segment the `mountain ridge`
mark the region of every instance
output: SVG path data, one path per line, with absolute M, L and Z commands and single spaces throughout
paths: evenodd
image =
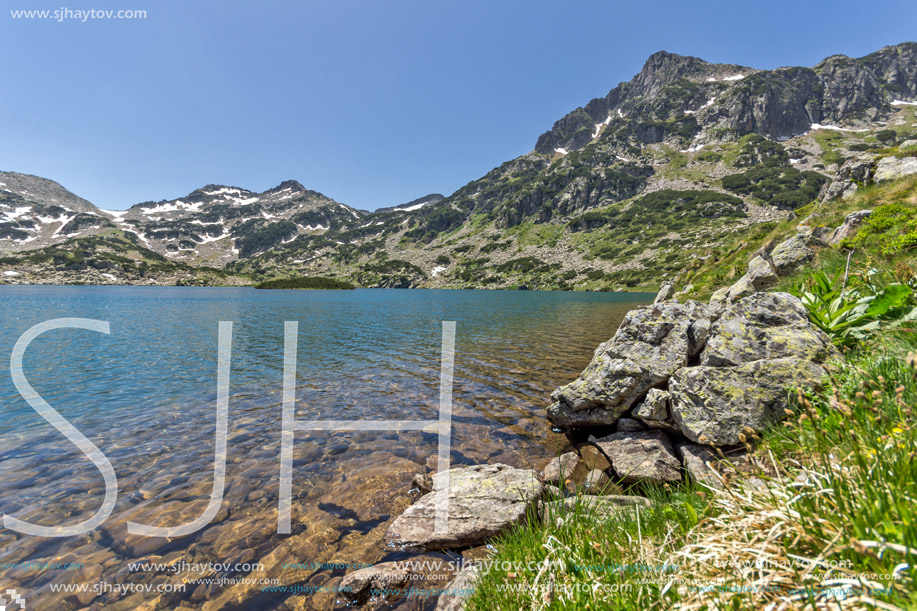
M 68 247 L 70 240 L 99 240 L 112 235 L 178 265 L 218 269 L 243 281 L 320 273 L 365 286 L 503 288 L 651 289 L 689 263 L 691 254 L 702 257 L 728 234 L 784 219 L 793 210 L 821 198 L 848 158 L 881 150 L 890 131 L 901 142 L 914 132 L 913 101 L 917 96 L 917 43 L 905 42 L 856 59 L 834 54 L 810 68 L 792 67 L 762 70 L 660 51 L 650 56 L 638 74 L 562 117 L 537 138 L 534 150 L 504 163 L 445 198 L 437 193 L 373 212 L 359 211 L 290 180 L 260 193 L 223 185 L 206 185 L 181 198 L 136 204 L 125 211 L 103 211 L 92 206 L 72 215 L 26 215 L 12 193 L 0 201 L 0 249 L 9 254 Z M 24 276 L 40 279 L 41 271 L 34 267 Z

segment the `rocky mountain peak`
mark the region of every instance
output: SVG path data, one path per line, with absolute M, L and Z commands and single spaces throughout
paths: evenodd
M 58 206 L 72 212 L 95 214 L 99 214 L 99 209 L 88 201 L 74 194 L 55 181 L 32 175 L 15 172 L 0 172 L 0 194 L 11 195 L 17 195 L 27 202 L 49 206 Z
M 250 190 L 229 185 L 209 184 L 191 193 L 202 193 L 208 195 L 212 194 L 216 192 L 234 191 L 242 193 L 252 193 Z
M 700 71 L 709 66 L 708 62 L 692 56 L 684 56 L 663 51 L 659 51 L 653 54 L 648 58 L 640 72 L 629 82 L 636 94 L 647 96 L 655 96 L 662 92 L 665 85 Z
M 304 193 L 308 191 L 302 184 L 295 180 L 286 180 L 281 182 L 278 186 L 268 190 L 264 193 L 272 193 L 287 190 Z

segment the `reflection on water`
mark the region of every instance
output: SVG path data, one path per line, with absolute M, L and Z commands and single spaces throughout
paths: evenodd
M 284 320 L 299 320 L 297 419 L 437 419 L 441 320 L 457 320 L 452 455 L 453 464 L 500 462 L 523 468 L 554 454 L 563 440 L 551 432 L 543 414 L 551 389 L 576 377 L 600 342 L 611 336 L 626 311 L 647 299 L 647 295 L 480 291 L 255 291 L 250 289 L 5 287 L 0 291 L 0 355 L 9 355 L 18 337 L 37 322 L 76 316 L 110 321 L 111 336 L 80 330 L 55 330 L 33 341 L 23 366 L 33 388 L 103 451 L 117 471 L 120 493 L 115 511 L 102 527 L 82 537 L 52 539 L 24 536 L 0 527 L 0 586 L 18 588 L 36 609 L 294 609 L 331 608 L 339 597 L 330 592 L 307 593 L 304 588 L 334 586 L 346 571 L 293 568 L 286 564 L 319 562 L 370 563 L 389 558 L 379 545 L 388 522 L 412 502 L 408 492 L 413 474 L 435 467 L 436 435 L 419 432 L 297 433 L 294 454 L 293 533 L 276 535 Z M 76 524 L 97 510 L 105 488 L 99 471 L 18 396 L 8 373 L 0 378 L 0 512 L 42 525 Z M 192 521 L 206 508 L 212 483 L 216 382 L 217 325 L 222 319 L 234 322 L 226 493 L 220 512 L 208 527 L 184 538 L 166 539 L 128 535 L 126 521 L 168 527 Z M 262 564 L 259 570 L 185 569 L 193 563 Z M 82 564 L 82 568 L 40 569 L 10 565 L 30 561 Z M 52 592 L 56 584 L 90 584 L 88 592 Z M 170 569 L 130 570 L 133 561 L 172 564 Z M 263 591 L 262 578 L 301 592 Z M 157 585 L 184 585 L 185 592 L 155 592 Z M 153 592 L 123 592 L 131 584 L 152 585 Z

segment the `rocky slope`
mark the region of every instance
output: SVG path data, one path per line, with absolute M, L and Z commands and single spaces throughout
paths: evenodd
M 57 183 L 43 178 L 11 172 L 0 172 L 0 242 L 4 251 L 11 252 L 34 249 L 73 237 L 92 235 L 111 225 L 101 211 L 89 202 L 73 194 Z
M 71 241 L 125 240 L 174 264 L 215 267 L 238 282 L 292 275 L 330 275 L 364 286 L 514 288 L 602 290 L 650 289 L 708 259 L 738 236 L 760 233 L 812 201 L 840 196 L 860 179 L 855 162 L 860 155 L 876 157 L 917 134 L 917 43 L 903 43 L 857 59 L 833 55 L 814 67 L 760 70 L 660 52 L 650 57 L 638 75 L 564 117 L 537 139 L 534 151 L 507 162 L 448 197 L 434 195 L 371 213 L 355 210 L 290 181 L 263 193 L 212 184 L 177 200 L 139 204 L 124 212 L 103 212 L 48 181 L 23 187 L 9 174 L 0 174 L 1 187 L 0 249 L 14 281 L 55 281 L 62 269 L 38 265 L 22 270 L 23 251 L 41 248 L 72 249 Z M 110 273 L 121 283 L 138 281 L 116 270 Z M 167 281 L 153 273 L 141 281 Z

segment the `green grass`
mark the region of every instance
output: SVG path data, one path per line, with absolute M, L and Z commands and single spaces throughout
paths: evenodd
M 651 501 L 651 507 L 626 508 L 608 515 L 601 515 L 594 505 L 578 504 L 559 521 L 544 521 L 537 511 L 531 510 L 523 524 L 492 542 L 498 551 L 493 558 L 495 562 L 479 583 L 466 609 L 479 611 L 532 608 L 557 609 L 638 609 L 640 603 L 658 595 L 659 585 L 634 585 L 634 579 L 650 575 L 666 579 L 674 575 L 674 565 L 648 563 L 638 550 L 644 543 L 654 545 L 665 539 L 664 549 L 671 551 L 697 523 L 708 502 L 691 483 L 673 488 L 653 488 L 643 491 Z M 602 592 L 597 596 L 593 590 L 596 586 Z M 560 500 L 549 496 L 545 501 Z
M 505 235 L 509 238 L 515 238 L 519 246 L 540 246 L 555 247 L 563 236 L 565 232 L 563 226 L 554 224 L 544 224 L 528 221 L 519 224 L 506 230 Z
M 821 149 L 823 162 L 827 165 L 843 163 L 844 157 L 840 150 L 846 141 L 843 133 L 833 130 L 821 129 L 813 131 L 813 137 Z

